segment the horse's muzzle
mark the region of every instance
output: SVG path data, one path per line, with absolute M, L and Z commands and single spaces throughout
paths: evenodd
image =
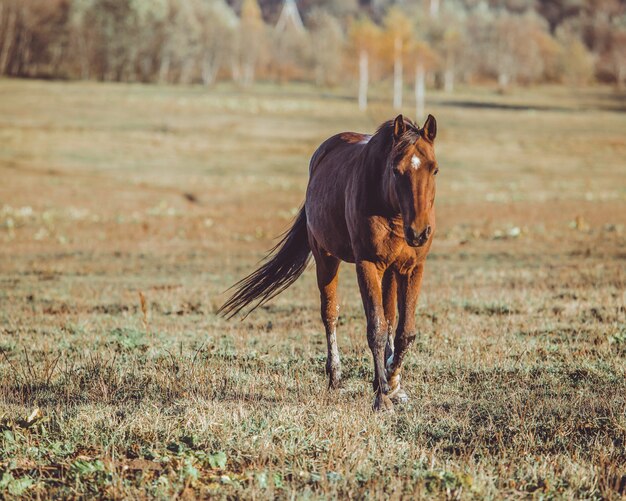
M 432 229 L 430 225 L 427 225 L 423 231 L 419 233 L 413 228 L 409 227 L 405 229 L 405 238 L 408 244 L 413 247 L 421 247 L 426 244 L 432 232 Z

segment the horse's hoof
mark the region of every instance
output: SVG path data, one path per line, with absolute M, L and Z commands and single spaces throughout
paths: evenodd
M 393 412 L 394 408 L 393 403 L 389 397 L 383 393 L 379 391 L 377 394 L 373 404 L 374 411 L 382 411 Z
M 409 398 L 406 392 L 399 386 L 387 395 L 394 404 L 405 404 L 409 402 Z

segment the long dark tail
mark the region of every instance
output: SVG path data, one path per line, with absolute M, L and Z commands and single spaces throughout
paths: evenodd
M 293 225 L 282 237 L 276 246 L 272 248 L 265 258 L 266 262 L 258 269 L 231 287 L 237 290 L 219 309 L 218 313 L 230 319 L 251 303 L 256 302 L 252 308 L 247 312 L 246 316 L 263 304 L 282 292 L 294 283 L 304 271 L 309 261 L 311 252 L 308 241 L 305 207 L 302 207 Z

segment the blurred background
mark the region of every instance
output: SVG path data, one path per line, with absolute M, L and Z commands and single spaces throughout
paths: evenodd
M 458 84 L 496 83 L 503 92 L 511 86 L 550 83 L 581 85 L 597 82 L 623 86 L 626 80 L 626 3 L 621 0 L 337 0 L 13 0 L 0 1 L 0 76 L 125 82 L 198 83 L 208 86 L 228 80 L 247 87 L 259 80 L 277 82 L 308 82 L 320 87 L 341 86 L 359 93 L 362 108 L 366 105 L 367 86 L 394 80 L 393 107 L 402 106 L 402 86 L 414 85 L 418 98 L 425 85 L 453 92 Z

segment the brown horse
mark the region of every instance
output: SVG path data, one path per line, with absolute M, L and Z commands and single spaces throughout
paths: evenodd
M 415 336 L 415 312 L 426 260 L 435 230 L 435 176 L 438 171 L 434 148 L 437 127 L 435 117 L 429 115 L 422 129 L 400 115 L 394 120 L 382 124 L 373 136 L 350 132 L 335 135 L 321 144 L 311 158 L 309 172 L 310 177 L 304 205 L 292 226 L 270 253 L 265 264 L 235 285 L 236 293 L 220 308 L 219 313 L 234 315 L 248 305 L 256 301 L 251 311 L 289 287 L 305 270 L 312 252 L 316 263 L 317 279 L 321 297 L 321 314 L 326 332 L 328 350 L 326 368 L 331 389 L 340 384 L 341 372 L 336 336 L 338 313 L 337 293 L 338 269 L 341 261 L 355 263 L 361 295 L 367 319 L 367 337 L 374 361 L 374 409 L 393 409 L 393 402 L 405 402 L 409 398 L 400 386 L 400 375 L 403 359 Z M 393 329 L 396 322 L 396 303 L 399 316 L 395 336 L 392 340 Z

